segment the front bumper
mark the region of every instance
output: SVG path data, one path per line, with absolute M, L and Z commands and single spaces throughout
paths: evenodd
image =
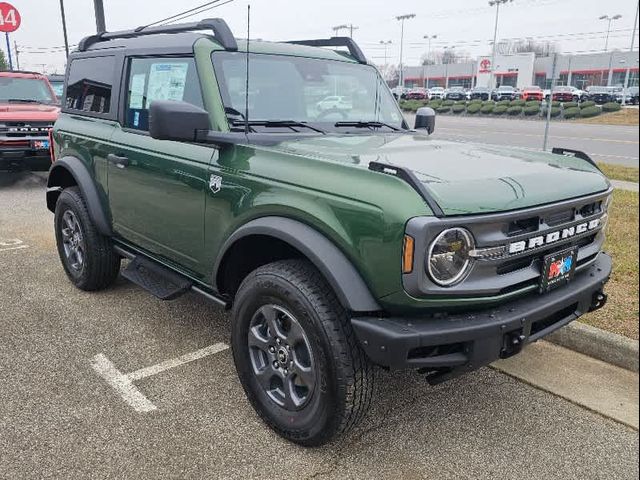
M 393 318 L 357 317 L 351 320 L 355 332 L 363 349 L 374 363 L 394 369 L 409 368 L 419 368 L 430 374 L 427 378 L 432 383 L 437 383 L 489 364 L 498 359 L 508 357 L 520 352 L 523 345 L 536 341 L 575 320 L 583 314 L 602 307 L 606 301 L 603 289 L 610 276 L 612 265 L 611 258 L 602 252 L 591 266 L 578 274 L 570 284 L 546 294 L 530 294 L 526 297 L 500 306 L 496 308 L 469 313 L 435 314 L 430 317 L 397 317 Z
M 51 160 L 49 150 L 27 150 L 5 149 L 0 149 L 0 171 L 19 171 L 23 170 L 40 171 L 48 171 L 51 166 Z

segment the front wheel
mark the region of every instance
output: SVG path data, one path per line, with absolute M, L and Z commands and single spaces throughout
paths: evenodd
M 103 289 L 112 284 L 116 279 L 120 269 L 121 258 L 113 251 L 111 240 L 99 233 L 90 216 L 85 202 L 80 191 L 76 186 L 64 190 L 60 195 L 56 203 L 54 223 L 57 246 L 60 259 L 67 276 L 74 285 L 81 290 L 92 291 Z
M 264 422 L 285 439 L 307 446 L 318 446 L 349 430 L 363 417 L 369 407 L 373 392 L 374 368 L 358 344 L 347 314 L 322 276 L 309 262 L 301 260 L 285 260 L 264 266 L 249 274 L 240 287 L 234 302 L 232 334 L 233 355 L 238 374 L 248 399 Z

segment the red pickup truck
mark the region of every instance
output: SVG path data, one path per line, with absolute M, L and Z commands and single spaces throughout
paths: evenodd
M 37 73 L 30 72 L 4 71 L 0 74 L 0 171 L 9 170 L 48 170 L 51 164 L 49 149 L 50 149 L 49 132 L 58 116 L 60 109 L 54 92 L 45 76 Z

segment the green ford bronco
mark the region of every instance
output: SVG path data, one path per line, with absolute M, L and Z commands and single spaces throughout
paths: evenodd
M 383 78 L 349 37 L 289 42 L 237 41 L 224 21 L 216 19 L 195 23 L 100 34 L 85 38 L 68 60 L 62 111 L 52 133 L 54 162 L 48 176 L 47 206 L 55 215 L 55 233 L 61 262 L 71 282 L 84 291 L 108 288 L 119 275 L 122 258 L 128 261 L 121 275 L 165 301 L 192 291 L 232 310 L 232 349 L 237 372 L 249 400 L 264 422 L 285 438 L 304 445 L 321 445 L 357 424 L 371 403 L 376 369 L 417 369 L 433 385 L 506 357 L 607 302 L 603 289 L 611 271 L 611 258 L 601 251 L 612 190 L 609 182 L 585 153 L 560 149 L 547 153 L 446 141 L 431 138 L 435 123 L 431 109 L 419 110 L 414 128 L 409 128 Z

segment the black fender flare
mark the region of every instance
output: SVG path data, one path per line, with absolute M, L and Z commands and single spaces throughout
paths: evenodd
M 89 214 L 96 227 L 101 234 L 107 236 L 112 236 L 111 223 L 107 214 L 104 209 L 98 189 L 92 176 L 85 164 L 76 157 L 66 156 L 55 161 L 49 171 L 47 185 L 47 206 L 50 211 L 54 212 L 57 199 L 64 186 L 58 180 L 63 169 L 72 176 L 80 190 L 86 203 Z
M 342 305 L 348 310 L 358 312 L 373 312 L 382 310 L 359 273 L 349 260 L 331 240 L 308 225 L 292 219 L 283 217 L 270 216 L 256 219 L 243 225 L 227 238 L 216 260 L 213 273 L 214 285 L 216 282 L 219 268 L 227 252 L 239 240 L 250 235 L 261 235 L 273 237 L 287 243 L 299 251 L 318 268 L 335 292 Z

